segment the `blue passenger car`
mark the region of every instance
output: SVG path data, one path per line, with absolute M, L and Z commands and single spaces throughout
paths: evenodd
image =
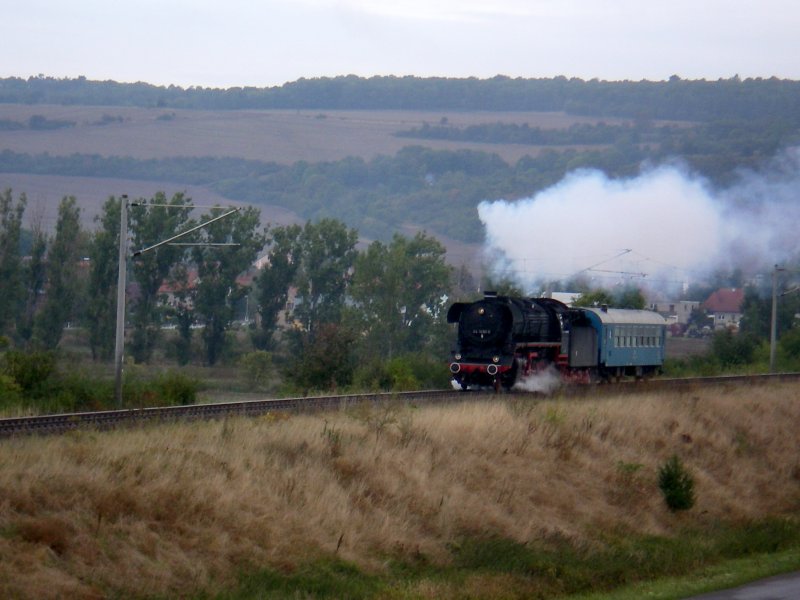
M 603 308 L 580 308 L 580 316 L 573 316 L 570 334 L 570 354 L 569 363 L 571 367 L 596 367 L 598 376 L 605 379 L 620 377 L 624 375 L 643 377 L 657 372 L 663 364 L 666 329 L 666 320 L 658 314 L 650 311 Z

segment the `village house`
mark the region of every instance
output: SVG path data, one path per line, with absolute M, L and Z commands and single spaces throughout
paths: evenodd
M 742 314 L 742 308 L 744 297 L 744 290 L 741 288 L 720 288 L 711 294 L 707 300 L 702 304 L 702 308 L 713 318 L 715 330 L 730 328 L 738 329 Z
M 700 301 L 691 301 L 685 300 L 683 301 L 674 301 L 654 302 L 649 305 L 650 310 L 657 312 L 663 316 L 669 324 L 676 323 L 682 325 L 688 325 L 692 312 L 700 308 Z

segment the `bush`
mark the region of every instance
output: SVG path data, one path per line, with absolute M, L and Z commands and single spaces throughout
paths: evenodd
M 262 350 L 258 350 L 243 355 L 239 360 L 239 364 L 242 370 L 242 374 L 250 389 L 258 389 L 264 386 L 270 379 L 273 373 L 272 358 L 272 354 Z
M 419 389 L 440 389 L 449 387 L 450 375 L 446 367 L 441 361 L 419 354 L 406 354 L 384 362 L 376 359 L 359 365 L 353 376 L 353 384 L 356 389 L 394 391 L 411 391 Z
M 6 352 L 3 367 L 3 372 L 19 385 L 24 395 L 38 395 L 45 389 L 49 381 L 56 371 L 56 357 L 54 353 L 49 351 L 23 352 L 16 350 Z
M 757 341 L 755 337 L 749 334 L 743 333 L 734 333 L 728 329 L 714 333 L 711 349 L 712 354 L 719 362 L 723 368 L 748 364 L 752 362 L 757 345 Z
M 353 376 L 353 387 L 357 390 L 376 391 L 374 390 L 386 391 L 391 389 L 392 383 L 392 379 L 386 364 L 377 359 L 373 359 L 369 361 L 361 363 L 355 368 Z
M 694 480 L 677 455 L 673 455 L 666 463 L 659 468 L 658 479 L 659 486 L 664 496 L 665 501 L 670 510 L 675 511 L 688 510 L 695 504 L 694 485 Z
M 420 384 L 414 374 L 411 361 L 404 357 L 391 360 L 387 366 L 388 373 L 390 377 L 393 391 L 412 391 L 419 388 Z
M 336 390 L 342 387 L 346 388 L 352 383 L 355 366 L 352 348 L 356 337 L 353 331 L 340 325 L 328 323 L 321 325 L 313 335 L 307 332 L 297 333 L 291 345 L 293 354 L 285 371 L 287 381 L 297 389 L 305 393 L 312 390 Z
M 198 384 L 196 380 L 192 379 L 187 376 L 175 371 L 169 371 L 154 378 L 147 387 L 152 387 L 154 393 L 159 402 L 164 406 L 183 405 L 193 404 L 195 402 L 198 389 Z
M 440 358 L 432 358 L 423 354 L 409 354 L 390 361 L 390 372 L 393 372 L 391 366 L 395 362 L 399 363 L 394 372 L 399 375 L 408 371 L 415 381 L 418 389 L 435 389 L 450 388 L 451 375 L 445 363 Z M 395 380 L 399 383 L 400 379 Z
M 36 403 L 43 412 L 77 412 L 105 410 L 114 406 L 115 397 L 114 382 L 89 376 L 85 373 L 73 372 L 60 378 L 52 387 L 51 391 L 46 400 Z
M 5 408 L 19 404 L 21 400 L 21 388 L 12 378 L 6 375 L 0 374 L 0 408 Z
M 712 357 L 708 356 L 697 355 L 686 358 L 668 358 L 664 361 L 663 372 L 667 377 L 683 377 L 712 376 L 720 374 L 720 366 Z

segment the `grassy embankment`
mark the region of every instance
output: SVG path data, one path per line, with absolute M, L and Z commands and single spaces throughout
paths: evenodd
M 788 384 L 668 393 L 598 400 L 532 402 L 509 395 L 496 402 L 430 407 L 359 408 L 335 413 L 163 426 L 113 433 L 81 433 L 60 437 L 0 441 L 0 597 L 257 597 L 527 598 L 605 591 L 642 581 L 699 572 L 708 582 L 728 559 L 779 552 L 781 569 L 800 568 L 800 459 L 797 454 L 800 385 Z M 694 476 L 697 502 L 689 512 L 673 513 L 666 508 L 656 482 L 658 467 L 676 453 Z

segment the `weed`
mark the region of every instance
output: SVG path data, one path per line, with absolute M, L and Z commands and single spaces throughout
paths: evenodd
M 331 458 L 336 458 L 342 455 L 342 433 L 340 429 L 336 429 L 334 426 L 330 426 L 326 419 L 321 435 L 324 441 L 326 447 Z
M 526 398 L 515 396 L 505 402 L 505 405 L 511 415 L 516 418 L 521 418 L 528 419 L 531 417 L 531 413 L 536 409 L 537 403 Z
M 616 464 L 616 468 L 617 472 L 621 477 L 625 479 L 629 479 L 635 476 L 644 466 L 640 463 L 628 463 L 620 460 Z
M 377 404 L 367 403 L 363 403 L 359 405 L 349 413 L 352 418 L 362 423 L 366 426 L 368 432 L 375 435 L 375 446 L 377 446 L 381 436 L 388 427 L 397 423 L 401 408 L 397 403 L 391 402 Z
M 396 423 L 400 437 L 399 442 L 402 447 L 407 447 L 414 437 L 415 433 L 413 421 L 413 416 L 411 411 L 404 411 L 399 416 Z
M 620 460 L 616 462 L 615 473 L 616 486 L 610 490 L 610 497 L 617 505 L 630 507 L 645 497 L 648 486 L 645 478 L 643 474 L 644 465 L 640 463 L 633 463 Z

